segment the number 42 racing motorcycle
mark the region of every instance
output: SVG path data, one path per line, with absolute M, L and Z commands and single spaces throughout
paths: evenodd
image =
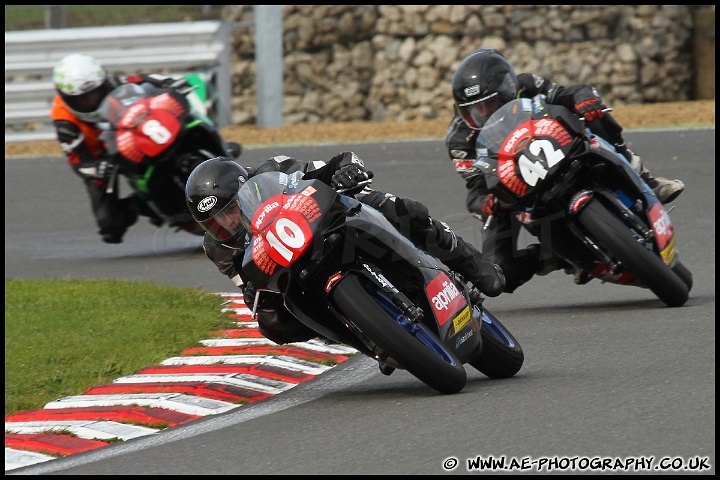
M 242 186 L 238 195 L 243 224 L 251 238 L 242 263 L 242 270 L 258 290 L 252 310 L 256 312 L 261 297 L 269 292 L 281 295 L 285 306 L 297 319 L 319 335 L 336 342 L 348 345 L 379 362 L 383 373 L 390 374 L 396 368 L 403 369 L 442 394 L 457 393 L 463 389 L 468 378 L 463 364 L 469 364 L 490 378 L 513 377 L 522 367 L 525 355 L 517 340 L 483 305 L 484 298 L 474 286 L 414 246 L 378 211 L 318 180 L 302 179 L 300 172 L 290 175 L 278 171 L 254 175 Z
M 474 163 L 485 175 L 488 189 L 503 202 L 521 207 L 517 217 L 529 231 L 540 239 L 541 245 L 582 272 L 586 279 L 598 278 L 604 282 L 648 288 L 670 308 L 686 304 L 693 281 L 691 272 L 681 263 L 677 251 L 675 231 L 667 211 L 652 190 L 622 156 L 607 142 L 585 128 L 584 118 L 579 117 L 565 107 L 546 103 L 545 96 L 539 95 L 531 99 L 516 99 L 499 108 L 486 122 L 478 136 L 478 142 L 486 146 L 489 154 Z

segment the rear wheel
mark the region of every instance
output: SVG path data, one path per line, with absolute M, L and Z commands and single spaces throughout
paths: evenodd
M 519 343 L 511 333 L 506 329 L 504 325 L 487 310 L 483 310 L 483 320 L 481 328 L 481 334 L 483 345 L 481 354 L 468 363 L 489 378 L 496 379 L 509 378 L 518 373 L 524 362 L 524 353 Z
M 625 269 L 638 277 L 644 285 L 648 288 L 669 307 L 678 307 L 684 305 L 689 296 L 689 289 L 685 282 L 677 275 L 654 253 L 643 246 L 633 232 L 616 215 L 612 213 L 597 199 L 591 199 L 578 215 L 578 220 L 597 241 L 609 250 L 611 254 L 621 262 Z
M 391 299 L 364 278 L 350 273 L 334 287 L 333 298 L 340 312 L 385 353 L 410 373 L 427 385 L 441 393 L 448 394 L 456 393 L 462 390 L 466 384 L 467 374 L 462 364 L 434 333 L 422 324 L 409 321 Z

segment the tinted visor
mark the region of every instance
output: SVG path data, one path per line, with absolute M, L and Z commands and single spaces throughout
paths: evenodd
M 105 86 L 100 86 L 100 87 L 80 95 L 70 95 L 62 94 L 62 98 L 69 107 L 76 112 L 87 113 L 93 112 L 97 110 L 105 96 Z
M 236 195 L 230 202 L 217 213 L 203 221 L 198 221 L 202 228 L 214 238 L 220 242 L 226 242 L 245 230 L 241 222 L 242 219 L 240 203 Z
M 494 92 L 488 96 L 475 101 L 463 104 L 458 104 L 457 108 L 460 115 L 471 128 L 476 129 L 480 129 L 485 123 L 488 118 L 499 108 L 512 99 Z

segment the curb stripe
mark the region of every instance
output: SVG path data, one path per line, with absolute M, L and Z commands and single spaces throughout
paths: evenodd
M 49 434 L 54 431 L 60 434 L 64 431 L 67 431 L 78 437 L 87 439 L 104 440 L 121 439 L 123 441 L 155 433 L 159 430 L 140 426 L 123 424 L 122 423 L 107 421 L 91 421 L 69 420 L 67 421 L 51 421 L 13 422 L 5 425 L 6 432 L 21 434 Z
M 101 385 L 87 390 L 86 393 L 91 395 L 106 394 L 159 393 L 183 393 L 235 404 L 252 403 L 273 396 L 273 393 L 261 392 L 232 385 L 212 384 L 199 382 L 169 383 L 154 383 L 116 384 Z
M 50 454 L 63 456 L 82 452 L 104 447 L 108 445 L 107 443 L 102 441 L 79 438 L 60 434 L 55 435 L 51 434 L 19 434 L 5 433 L 5 445 L 8 447 L 39 452 L 45 452 Z
M 55 457 L 34 452 L 18 450 L 5 446 L 5 471 L 36 464 L 55 459 Z
M 308 351 L 307 349 L 291 346 L 267 345 L 250 345 L 248 346 L 206 347 L 197 347 L 188 349 L 182 352 L 183 355 L 201 355 L 206 354 L 212 356 L 248 354 L 273 355 L 286 355 L 293 356 L 313 362 L 321 362 L 330 361 L 339 363 L 349 358 L 344 355 L 339 355 L 327 354 L 323 352 Z
M 213 374 L 218 373 L 248 373 L 253 375 L 266 377 L 293 383 L 300 383 L 314 378 L 315 376 L 294 370 L 266 365 L 242 365 L 220 364 L 211 364 L 209 365 L 163 365 L 142 369 L 139 373 L 141 374 L 203 373 Z
M 21 412 L 9 415 L 5 418 L 6 422 L 13 421 L 21 422 L 30 421 L 89 420 L 106 420 L 127 423 L 140 423 L 148 425 L 164 424 L 171 427 L 179 425 L 203 417 L 199 415 L 187 414 L 169 410 L 152 407 L 144 407 L 138 406 L 129 408 L 122 406 L 95 406 L 91 407 L 48 409 Z
M 183 394 L 173 394 L 151 393 L 149 394 L 108 394 L 68 396 L 46 404 L 45 409 L 77 407 L 119 405 L 143 405 L 164 408 L 190 414 L 205 416 L 225 412 L 236 407 L 232 403 Z
M 287 368 L 314 375 L 321 374 L 333 367 L 314 363 L 297 358 L 280 356 L 279 357 L 247 354 L 247 355 L 194 356 L 174 357 L 165 360 L 160 364 L 165 365 L 208 365 L 221 363 L 226 364 L 264 364 L 277 366 Z

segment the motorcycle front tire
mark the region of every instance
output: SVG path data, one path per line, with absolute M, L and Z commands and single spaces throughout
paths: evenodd
M 644 285 L 669 307 L 678 307 L 685 304 L 689 296 L 689 289 L 685 282 L 668 267 L 659 256 L 643 246 L 625 223 L 601 203 L 597 198 L 593 198 L 582 209 L 578 215 L 578 221 L 589 233 L 591 237 L 595 239 L 609 251 L 630 272 L 636 275 Z
M 341 280 L 333 289 L 332 298 L 336 306 L 346 319 L 350 322 L 387 355 L 391 357 L 410 373 L 427 385 L 443 394 L 452 394 L 463 390 L 467 380 L 467 374 L 462 363 L 456 357 L 440 340 L 437 336 L 421 323 L 414 323 L 409 321 L 387 295 L 365 278 L 351 273 Z
M 491 312 L 483 309 L 483 322 L 481 326 L 482 352 L 468 363 L 473 367 L 491 379 L 499 379 L 510 378 L 519 372 L 524 362 L 524 353 L 519 343 L 509 331 Z

